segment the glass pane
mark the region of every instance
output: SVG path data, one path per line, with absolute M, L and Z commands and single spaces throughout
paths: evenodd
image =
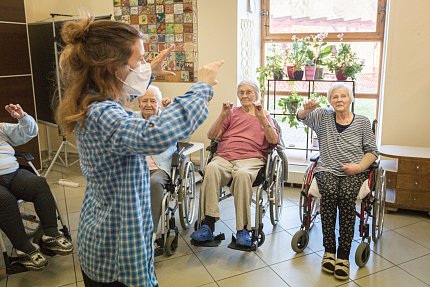
M 377 94 L 378 83 L 380 56 L 380 42 L 350 42 L 353 51 L 357 53 L 358 57 L 363 61 L 364 65 L 363 70 L 357 74 L 355 82 L 356 82 L 355 89 L 356 93 L 360 93 Z M 290 47 L 290 43 L 265 43 L 265 55 L 273 55 L 273 50 L 283 54 L 282 56 L 284 60 L 284 79 L 288 79 L 286 66 L 288 65 L 285 54 L 285 50 Z M 336 80 L 335 74 L 327 69 L 327 67 L 322 66 L 324 69 L 324 80 Z M 277 87 L 278 91 L 285 91 L 287 83 L 284 83 L 284 88 L 280 82 Z M 307 91 L 307 82 L 301 83 L 302 88 L 297 89 L 300 91 Z M 336 43 L 328 43 L 328 45 L 340 45 Z M 327 90 L 330 85 L 329 83 L 325 85 Z
M 270 0 L 270 33 L 295 33 L 344 32 L 376 32 L 376 21 L 378 0 L 352 0 L 348 1 L 342 0 L 320 0 L 316 1 L 310 0 Z
M 358 114 L 366 116 L 370 121 L 371 123 L 376 119 L 377 109 L 377 101 L 376 99 L 372 99 L 356 98 L 355 100 L 354 107 L 355 113 Z

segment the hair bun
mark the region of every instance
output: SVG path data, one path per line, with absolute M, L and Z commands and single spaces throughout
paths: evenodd
M 92 20 L 91 18 L 86 18 L 88 19 L 84 19 L 76 21 L 68 21 L 64 23 L 61 31 L 61 35 L 65 44 L 70 44 L 74 45 L 80 43 L 85 42 L 86 38 L 87 37 Z

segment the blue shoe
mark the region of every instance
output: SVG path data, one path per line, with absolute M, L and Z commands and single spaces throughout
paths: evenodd
M 191 238 L 194 240 L 199 242 L 212 241 L 214 240 L 214 236 L 212 231 L 208 225 L 203 224 L 197 231 L 195 231 L 191 234 Z
M 241 246 L 250 247 L 252 243 L 250 234 L 248 230 L 244 229 L 239 231 L 238 230 L 236 237 L 236 244 Z

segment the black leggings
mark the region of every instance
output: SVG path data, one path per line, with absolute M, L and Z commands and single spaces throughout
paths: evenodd
M 323 233 L 323 243 L 325 251 L 336 254 L 336 248 L 335 229 L 337 214 L 337 209 L 339 209 L 339 220 L 340 232 L 339 245 L 337 251 L 337 258 L 344 259 L 348 259 L 349 257 L 354 231 L 356 213 L 355 202 L 362 184 L 369 177 L 369 171 L 352 176 L 337 176 L 328 172 L 318 172 L 315 175 L 321 196 L 321 203 L 320 210 Z
M 48 184 L 45 178 L 36 175 L 24 169 L 19 169 L 12 173 L 4 175 L 0 175 L 0 228 L 7 236 L 15 248 L 26 253 L 34 251 L 34 248 L 29 241 L 26 234 L 18 207 L 17 200 L 21 199 L 25 201 L 33 203 L 45 234 L 49 236 L 56 236 L 60 234 L 57 229 L 56 208 L 55 201 Z

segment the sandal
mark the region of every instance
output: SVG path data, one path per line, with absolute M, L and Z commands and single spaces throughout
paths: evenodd
M 349 274 L 350 268 L 349 260 L 343 259 L 337 259 L 336 261 L 334 275 L 336 279 L 342 280 L 346 280 L 349 278 Z
M 323 256 L 322 263 L 321 262 L 322 270 L 328 273 L 333 274 L 335 270 L 335 254 L 333 253 L 325 252 Z

